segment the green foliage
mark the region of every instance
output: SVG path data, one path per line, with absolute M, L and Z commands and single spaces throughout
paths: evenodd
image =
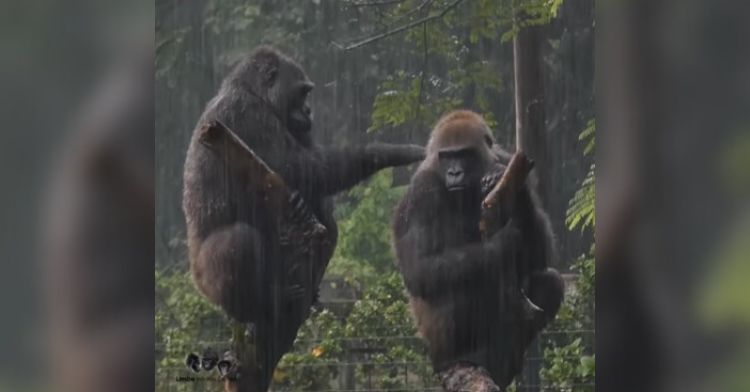
M 729 229 L 724 239 L 719 245 L 713 260 L 715 267 L 707 276 L 701 288 L 701 295 L 696 298 L 697 313 L 707 327 L 719 330 L 723 328 L 730 329 L 750 327 L 750 298 L 745 294 L 747 289 L 746 277 L 750 274 L 750 263 L 747 262 L 750 257 L 750 241 L 746 241 L 750 235 L 750 213 L 746 212 L 737 216 L 736 221 Z
M 547 346 L 544 350 L 545 365 L 540 374 L 543 381 L 550 386 L 551 390 L 563 392 L 594 391 L 595 359 L 593 341 L 595 325 L 595 277 L 594 244 L 588 254 L 578 259 L 571 268 L 577 277 L 572 289 L 567 290 L 565 299 L 555 319 L 548 329 L 552 331 L 568 331 L 559 335 L 551 334 L 547 341 Z M 595 226 L 594 207 L 595 202 L 593 164 L 582 185 L 571 200 L 566 221 L 570 230 Z M 590 120 L 587 127 L 581 133 L 579 140 L 587 142 L 583 155 L 593 154 L 595 143 L 595 120 Z
M 385 331 L 392 335 L 399 336 L 413 336 L 416 332 L 410 318 L 408 302 L 400 275 L 395 271 L 382 276 L 378 282 L 367 289 L 362 300 L 357 301 L 347 319 L 346 332 L 348 336 L 380 336 Z
M 596 123 L 595 119 L 590 119 L 587 124 L 586 128 L 580 133 L 579 137 L 579 141 L 587 141 L 584 150 L 584 156 L 590 156 L 594 152 L 595 146 L 595 141 Z
M 581 338 L 577 338 L 568 345 L 546 348 L 544 354 L 549 364 L 541 372 L 541 376 L 547 383 L 551 389 L 558 391 L 594 391 L 593 380 L 595 376 L 595 360 L 594 355 L 584 355 L 585 349 L 581 342 Z
M 589 171 L 584 180 L 580 189 L 578 190 L 570 201 L 566 219 L 566 225 L 572 231 L 578 227 L 582 230 L 595 225 L 595 185 L 594 176 L 595 164 L 591 164 Z
M 288 391 L 332 389 L 331 385 L 348 370 L 353 371 L 355 385 L 371 384 L 375 389 L 404 388 L 407 382 L 416 378 L 423 385 L 434 383 L 431 368 L 424 358 L 424 348 L 415 336 L 415 330 L 409 314 L 409 308 L 400 276 L 392 271 L 367 287 L 362 298 L 355 302 L 350 313 L 342 320 L 327 310 L 316 310 L 300 330 L 293 351 L 283 357 L 274 376 L 276 390 Z M 401 372 L 407 365 L 412 379 L 407 379 Z M 351 370 L 346 363 L 355 364 Z
M 593 162 L 580 188 L 570 201 L 567 213 L 566 224 L 570 231 L 578 227 L 582 231 L 587 228 L 595 226 L 595 165 Z M 591 119 L 588 123 L 587 127 L 580 133 L 579 140 L 587 142 L 584 151 L 584 155 L 591 155 L 595 147 L 595 120 Z
M 339 220 L 339 227 L 340 237 L 335 254 L 328 269 L 328 274 L 361 281 L 368 281 L 377 274 L 393 270 L 393 261 L 390 248 L 391 238 L 390 224 L 392 213 L 398 200 L 402 197 L 404 189 L 392 187 L 393 175 L 392 170 L 388 169 L 375 174 L 370 180 L 353 188 L 348 193 L 350 209 Z M 346 210 L 347 206 L 342 207 Z
M 512 39 L 519 31 L 525 27 L 543 25 L 550 23 L 557 15 L 560 8 L 564 0 L 504 0 L 500 2 L 507 10 L 517 10 L 509 16 L 511 21 L 509 30 L 502 34 L 501 41 L 506 42 Z
M 578 274 L 573 290 L 569 290 L 558 314 L 547 330 L 565 332 L 558 334 L 553 332 L 545 337 L 544 366 L 540 372 L 540 376 L 545 385 L 549 385 L 551 391 L 568 392 L 582 392 L 594 390 L 595 368 L 593 339 L 595 307 L 594 299 L 595 277 L 595 267 L 594 258 L 583 258 L 578 260 L 571 269 Z
M 433 123 L 443 113 L 459 106 L 461 101 L 457 97 L 451 96 L 451 92 L 455 93 L 459 86 L 447 82 L 436 77 L 430 78 L 429 88 L 423 79 L 423 75 L 410 74 L 399 70 L 395 75 L 387 77 L 381 84 L 373 104 L 372 123 L 368 131 L 375 131 L 390 127 L 409 126 L 414 126 L 420 121 L 427 123 Z M 434 91 L 439 89 L 443 93 L 442 97 Z M 428 101 L 430 105 L 425 105 Z
M 295 390 L 308 391 L 329 389 L 330 380 L 337 375 L 337 360 L 344 352 L 342 339 L 344 327 L 333 313 L 327 310 L 319 310 L 314 312 L 301 328 L 298 334 L 294 352 L 286 354 L 280 362 L 274 374 L 274 380 L 277 390 Z
M 155 330 L 157 353 L 156 381 L 165 385 L 157 385 L 157 390 L 197 391 L 205 389 L 200 383 L 170 383 L 184 368 L 184 360 L 189 352 L 201 352 L 211 344 L 205 342 L 215 342 L 224 336 L 229 336 L 229 325 L 221 310 L 211 304 L 198 291 L 193 284 L 189 273 L 179 272 L 166 272 L 156 270 L 155 275 L 155 296 L 156 300 L 155 323 Z M 218 351 L 221 347 L 211 347 Z
M 369 132 L 395 129 L 410 131 L 417 129 L 426 131 L 442 114 L 452 110 L 468 107 L 481 112 L 492 128 L 499 128 L 504 132 L 509 132 L 512 123 L 498 124 L 498 94 L 512 94 L 504 89 L 503 79 L 512 77 L 509 68 L 504 69 L 497 61 L 480 58 L 476 54 L 483 42 L 492 42 L 509 27 L 512 20 L 507 9 L 495 1 L 483 0 L 463 3 L 443 17 L 407 31 L 404 40 L 393 37 L 408 55 L 414 58 L 415 67 L 408 63 L 404 67 L 389 74 L 381 81 L 373 104 L 372 121 Z M 412 2 L 406 1 L 403 6 L 397 7 L 383 17 L 384 23 L 392 24 L 413 12 L 423 2 L 419 1 Z M 433 10 L 440 10 L 451 2 L 443 1 L 432 4 Z

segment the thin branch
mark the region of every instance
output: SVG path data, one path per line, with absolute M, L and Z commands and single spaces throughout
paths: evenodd
M 388 5 L 396 4 L 405 2 L 407 0 L 383 0 L 385 1 L 374 2 L 352 3 L 351 5 L 355 7 L 370 7 L 375 6 L 373 7 Z
M 423 10 L 425 6 L 426 6 L 433 2 L 435 0 L 424 0 L 420 5 L 413 9 L 401 15 L 396 19 L 395 18 L 394 23 L 403 20 L 408 17 Z
M 411 16 L 424 10 L 424 8 L 434 2 L 436 0 L 425 0 L 418 6 L 396 17 L 387 23 L 376 20 L 375 22 L 378 26 L 377 31 L 385 31 L 401 22 L 401 21 L 408 20 Z M 349 42 L 358 41 L 364 39 L 370 38 L 372 34 L 365 34 L 349 40 Z M 335 42 L 330 43 L 337 48 L 343 51 L 344 46 Z M 376 8 L 376 11 L 381 18 L 385 15 L 381 8 Z
M 422 129 L 423 124 L 422 111 L 422 103 L 424 86 L 428 63 L 427 62 L 428 49 L 427 46 L 427 25 L 423 23 L 423 48 L 424 52 L 423 56 L 423 67 L 421 71 L 420 79 L 419 84 L 419 91 L 417 105 L 417 113 L 418 129 Z M 427 0 L 422 4 L 426 4 L 426 2 L 431 0 Z
M 464 0 L 455 0 L 455 1 L 443 9 L 440 13 L 422 18 L 406 24 L 389 31 L 384 32 L 370 37 L 356 43 L 344 47 L 335 43 L 333 44 L 345 51 L 353 50 L 371 43 L 407 30 L 419 25 L 424 24 L 436 19 L 441 18 L 463 1 Z
M 378 23 L 382 29 L 380 30 L 386 30 L 391 27 L 404 20 L 408 20 L 411 16 L 422 11 L 427 5 L 431 4 L 434 0 L 424 0 L 420 5 L 411 10 L 400 15 L 391 21 L 387 24 L 382 22 Z M 378 12 L 380 16 L 383 16 L 383 11 L 378 7 Z M 370 36 L 363 36 L 366 37 Z

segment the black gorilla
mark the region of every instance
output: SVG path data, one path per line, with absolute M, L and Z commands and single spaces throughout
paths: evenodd
M 219 361 L 219 357 L 217 352 L 209 348 L 204 351 L 204 352 L 201 358 L 201 367 L 206 371 L 210 371 L 216 366 Z
M 275 364 L 291 346 L 301 323 L 306 319 L 315 296 L 308 294 L 316 289 L 336 245 L 337 229 L 333 216 L 330 196 L 351 187 L 382 168 L 408 164 L 424 159 L 422 147 L 377 144 L 344 148 L 322 148 L 314 143 L 311 136 L 312 118 L 306 99 L 314 86 L 299 65 L 275 49 L 260 47 L 238 64 L 224 80 L 218 93 L 208 104 L 198 123 L 190 144 L 184 170 L 183 207 L 187 222 L 189 256 L 191 269 L 196 285 L 211 301 L 219 305 L 233 318 L 241 322 L 252 322 L 262 357 L 257 361 L 262 366 L 251 390 L 266 390 Z M 207 147 L 202 139 L 206 127 L 220 124 L 231 130 L 295 192 L 291 205 L 309 211 L 325 229 L 327 240 L 304 261 L 309 271 L 309 279 L 301 281 L 295 268 L 300 265 L 286 261 L 304 239 L 288 237 L 291 231 L 279 226 L 279 217 L 268 205 L 268 196 L 262 188 L 262 180 L 232 162 L 233 157 L 224 151 Z M 285 232 L 286 247 L 280 243 Z
M 553 237 L 547 216 L 541 209 L 531 188 L 525 185 L 519 193 L 508 223 L 486 240 L 482 241 L 479 226 L 482 199 L 494 183 L 486 179 L 490 176 L 495 182 L 504 168 L 499 156 L 508 157 L 507 153 L 494 146 L 489 128 L 479 114 L 467 111 L 458 111 L 447 114 L 439 121 L 432 133 L 427 149 L 427 157 L 413 177 L 408 192 L 398 206 L 393 227 L 397 263 L 410 296 L 410 302 L 420 333 L 428 344 L 430 356 L 436 371 L 440 372 L 456 364 L 466 363 L 487 369 L 496 383 L 504 388 L 520 370 L 524 351 L 533 338 L 557 313 L 563 296 L 563 287 L 560 275 L 548 266 L 554 255 Z M 520 287 L 543 312 L 542 316 L 533 319 L 526 317 L 523 298 L 517 294 Z
M 200 371 L 201 363 L 200 357 L 197 354 L 193 353 L 189 353 L 186 358 L 185 362 L 186 366 L 194 372 L 196 373 Z

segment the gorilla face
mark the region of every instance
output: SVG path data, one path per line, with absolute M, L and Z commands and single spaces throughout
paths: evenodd
M 200 359 L 198 355 L 194 353 L 189 353 L 186 358 L 185 362 L 186 366 L 194 372 L 199 372 L 200 370 Z
M 275 104 L 286 123 L 287 127 L 290 132 L 298 141 L 304 145 L 309 146 L 312 141 L 309 134 L 312 126 L 312 112 L 308 102 L 308 96 L 313 89 L 314 85 L 300 68 L 295 64 L 287 62 L 282 62 L 279 67 L 276 77 L 276 82 L 274 87 L 276 100 Z
M 290 90 L 290 102 L 287 121 L 288 121 L 290 131 L 295 134 L 301 134 L 310 132 L 312 124 L 312 111 L 307 101 L 309 93 L 313 90 L 313 85 L 310 81 L 298 81 Z
M 213 369 L 219 361 L 218 354 L 211 350 L 206 350 L 201 360 L 201 365 L 204 370 L 209 371 Z
M 232 366 L 230 361 L 226 360 L 222 360 L 218 362 L 217 367 L 218 370 L 221 377 L 226 377 L 228 374 Z
M 469 147 L 449 148 L 441 149 L 438 153 L 438 159 L 439 171 L 446 187 L 451 192 L 462 191 L 476 188 L 479 186 L 484 170 L 482 159 L 480 153 L 470 146 Z

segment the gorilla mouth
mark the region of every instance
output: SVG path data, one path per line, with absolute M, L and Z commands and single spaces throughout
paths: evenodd
M 307 115 L 303 115 L 303 123 L 307 125 L 303 127 L 302 127 L 303 132 L 310 132 L 312 128 L 312 116 Z
M 458 184 L 454 184 L 456 185 L 451 185 L 447 186 L 447 188 L 449 192 L 460 191 L 464 190 L 466 188 L 464 185 Z
M 295 131 L 301 133 L 307 133 L 311 131 L 312 127 L 312 117 L 303 113 L 296 113 L 291 116 L 292 127 L 291 128 Z

